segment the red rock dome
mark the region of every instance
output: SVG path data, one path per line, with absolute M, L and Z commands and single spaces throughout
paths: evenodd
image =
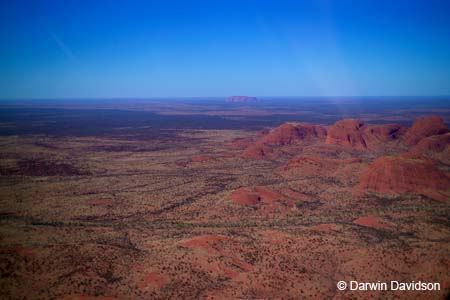
M 420 153 L 429 151 L 432 152 L 440 152 L 445 151 L 446 147 L 450 147 L 450 133 L 446 133 L 446 134 L 439 135 L 435 135 L 421 139 L 420 142 L 411 149 L 413 153 Z
M 332 145 L 338 145 L 358 150 L 371 149 L 384 146 L 385 142 L 395 140 L 402 136 L 406 132 L 407 128 L 404 126 L 397 124 L 371 125 L 365 124 L 363 121 L 354 119 L 345 119 L 337 122 L 328 129 L 328 133 L 326 143 Z
M 345 119 L 340 121 L 339 121 L 329 127 L 327 134 L 326 143 L 334 145 L 340 145 L 346 147 L 353 148 L 359 150 L 363 150 L 367 148 L 367 144 L 362 135 L 364 129 L 363 126 L 365 125 L 363 121 L 355 119 Z
M 408 192 L 423 194 L 439 200 L 446 200 L 443 194 L 447 193 L 450 188 L 450 177 L 446 174 L 437 169 L 432 160 L 424 157 L 411 154 L 405 154 L 398 156 L 384 156 L 377 159 L 368 167 L 361 177 L 359 187 L 362 190 L 369 190 L 381 193 L 394 194 L 400 194 Z M 442 197 L 438 196 L 440 193 Z
M 311 124 L 303 123 L 294 124 L 292 123 L 287 123 L 279 126 L 263 137 L 260 141 L 261 143 L 273 145 L 286 145 L 293 144 L 304 139 L 320 137 L 323 138 L 326 136 L 326 130 L 323 126 Z
M 405 133 L 404 140 L 405 144 L 409 145 L 413 145 L 418 143 L 422 139 L 434 135 L 444 134 L 450 131 L 439 116 L 428 116 L 426 117 L 420 118 L 414 121 L 413 126 Z

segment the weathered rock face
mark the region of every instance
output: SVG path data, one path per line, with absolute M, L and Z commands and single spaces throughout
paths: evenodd
M 259 100 L 255 97 L 243 96 L 231 96 L 227 98 L 227 102 L 256 102 Z
M 445 147 L 450 147 L 450 133 L 445 133 L 447 134 L 435 135 L 421 139 L 419 143 L 410 150 L 414 153 L 421 153 L 429 151 L 430 152 L 442 152 L 447 148 Z
M 368 167 L 361 177 L 359 187 L 363 191 L 368 190 L 381 193 L 394 194 L 400 194 L 408 192 L 422 194 L 440 201 L 448 201 L 450 198 L 449 192 L 450 186 L 450 177 L 446 174 L 438 170 L 432 160 L 421 156 L 410 154 L 405 154 L 397 156 L 384 156 L 377 159 Z
M 269 132 L 265 131 L 258 134 L 261 137 L 257 141 L 247 146 L 241 156 L 245 158 L 262 159 L 274 157 L 274 153 L 273 146 L 279 146 L 295 144 L 307 139 L 318 138 L 325 138 L 326 134 L 326 130 L 323 126 L 304 123 L 299 123 L 295 124 L 291 123 L 286 123 L 276 128 Z
M 397 139 L 404 135 L 408 129 L 407 127 L 402 125 L 396 124 L 384 124 L 382 125 L 366 125 L 364 129 L 364 135 L 366 139 L 370 141 L 371 138 L 380 141 L 384 142 Z
M 355 149 L 359 150 L 363 150 L 367 148 L 367 144 L 362 136 L 364 128 L 362 127 L 365 125 L 363 121 L 354 119 L 346 119 L 337 122 L 333 125 L 329 127 L 326 140 L 326 144 L 338 145 Z
M 363 121 L 354 119 L 346 119 L 337 122 L 328 129 L 326 143 L 332 145 L 338 145 L 358 150 L 372 149 L 383 145 L 383 143 L 397 139 L 405 133 L 407 129 L 406 127 L 398 124 L 372 125 L 365 124 Z
M 401 149 L 397 147 L 403 142 L 408 145 L 417 144 L 416 140 L 425 138 L 431 135 L 443 135 L 449 131 L 440 117 L 431 116 L 416 120 L 412 128 L 408 128 L 399 124 L 385 124 L 379 125 L 373 124 L 365 124 L 364 121 L 356 119 L 347 119 L 341 120 L 332 125 L 327 128 L 320 125 L 305 123 L 286 123 L 270 131 L 265 130 L 253 138 L 248 138 L 240 140 L 236 140 L 231 147 L 235 149 L 244 149 L 243 157 L 258 159 L 264 159 L 270 156 L 275 157 L 274 149 L 285 153 L 296 154 L 293 152 L 289 152 L 289 147 L 276 148 L 272 146 L 283 146 L 299 144 L 306 140 L 318 139 L 315 142 L 320 142 L 322 138 L 327 145 L 337 145 L 346 148 L 360 151 L 369 150 L 385 150 L 387 145 L 389 149 Z M 441 138 L 434 137 L 423 141 L 420 147 L 434 149 L 437 151 L 443 151 L 448 143 L 448 135 Z
M 364 125 L 362 135 L 368 149 L 375 149 L 384 148 L 387 142 L 390 142 L 398 139 L 405 134 L 408 128 L 402 125 L 396 124 L 385 124 L 383 125 Z
M 276 128 L 266 135 L 259 141 L 262 143 L 272 145 L 286 145 L 293 144 L 297 142 L 305 139 L 314 138 L 324 138 L 326 135 L 326 129 L 319 125 L 310 124 L 304 123 L 294 124 L 290 123 L 286 123 Z
M 428 116 L 415 120 L 412 127 L 407 131 L 404 137 L 404 143 L 408 145 L 413 145 L 418 143 L 422 139 L 434 135 L 446 134 L 449 130 L 442 120 L 439 116 Z

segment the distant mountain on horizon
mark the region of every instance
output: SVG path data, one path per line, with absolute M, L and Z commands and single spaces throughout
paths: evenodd
M 227 102 L 255 102 L 259 101 L 258 98 L 254 97 L 246 96 L 231 96 L 227 98 Z

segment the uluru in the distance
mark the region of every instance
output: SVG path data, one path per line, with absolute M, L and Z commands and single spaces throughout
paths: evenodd
M 258 100 L 258 98 L 249 96 L 231 96 L 226 99 L 227 102 L 257 102 Z

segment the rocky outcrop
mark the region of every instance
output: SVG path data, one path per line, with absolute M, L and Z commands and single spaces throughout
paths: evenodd
M 411 150 L 412 152 L 417 153 L 432 152 L 439 153 L 437 152 L 442 152 L 448 147 L 450 147 L 450 133 L 445 133 L 447 134 L 435 135 L 421 139 L 418 144 L 414 146 Z
M 405 134 L 408 129 L 407 127 L 399 124 L 384 124 L 382 125 L 365 125 L 363 133 L 364 139 L 366 140 L 366 144 L 370 145 L 374 145 L 378 142 L 386 142 L 398 139 Z
M 367 148 L 367 144 L 363 138 L 362 135 L 364 123 L 363 121 L 354 119 L 346 119 L 337 122 L 329 127 L 326 140 L 326 143 L 332 145 L 338 145 L 355 149 L 359 150 L 363 150 Z
M 371 125 L 365 124 L 364 121 L 353 119 L 346 119 L 339 121 L 329 127 L 327 136 L 326 143 L 332 145 L 337 145 L 358 150 L 363 150 L 376 148 L 382 146 L 387 142 L 398 139 L 400 137 L 406 132 L 407 128 L 401 125 L 397 124 Z
M 258 134 L 261 137 L 255 142 L 246 147 L 245 151 L 243 152 L 242 157 L 246 158 L 259 159 L 272 158 L 275 156 L 273 146 L 280 146 L 296 144 L 302 142 L 300 141 L 316 138 L 325 138 L 326 134 L 326 130 L 323 126 L 305 123 L 285 123 L 269 132 L 265 131 Z M 249 143 L 249 140 L 244 141 Z
M 377 159 L 370 165 L 362 175 L 360 179 L 359 188 L 364 191 L 372 191 L 384 194 L 416 193 L 425 195 L 440 201 L 448 201 L 450 198 L 449 192 L 450 186 L 450 177 L 438 169 L 432 160 L 419 155 L 409 154 L 405 154 L 397 156 L 384 156 Z
M 287 145 L 296 143 L 305 139 L 316 138 L 325 138 L 326 134 L 326 130 L 323 126 L 311 124 L 303 123 L 286 123 L 276 128 L 266 135 L 260 140 L 261 143 L 271 145 Z
M 440 138 L 436 137 L 424 140 L 418 148 L 431 148 L 441 151 L 445 148 L 448 143 L 448 138 L 445 134 L 449 132 L 447 128 L 440 117 L 434 116 L 430 116 L 416 120 L 413 126 L 409 129 L 405 126 L 398 124 L 366 124 L 364 121 L 356 119 L 346 119 L 338 121 L 327 128 L 320 125 L 305 123 L 286 123 L 279 126 L 268 132 L 266 131 L 260 133 L 255 137 L 235 141 L 232 147 L 236 149 L 246 147 L 242 157 L 260 159 L 264 159 L 271 155 L 273 156 L 274 148 L 279 150 L 283 153 L 290 153 L 288 147 L 276 148 L 273 146 L 284 146 L 288 145 L 299 144 L 306 140 L 323 139 L 327 145 L 336 145 L 344 148 L 361 151 L 368 150 L 384 150 L 388 145 L 388 149 L 404 149 L 403 141 L 406 145 L 414 145 L 423 139 L 435 135 L 444 135 Z
M 424 138 L 429 137 L 435 135 L 446 134 L 449 130 L 442 120 L 439 116 L 428 116 L 415 120 L 412 126 L 406 133 L 403 140 L 406 145 L 414 145 Z

